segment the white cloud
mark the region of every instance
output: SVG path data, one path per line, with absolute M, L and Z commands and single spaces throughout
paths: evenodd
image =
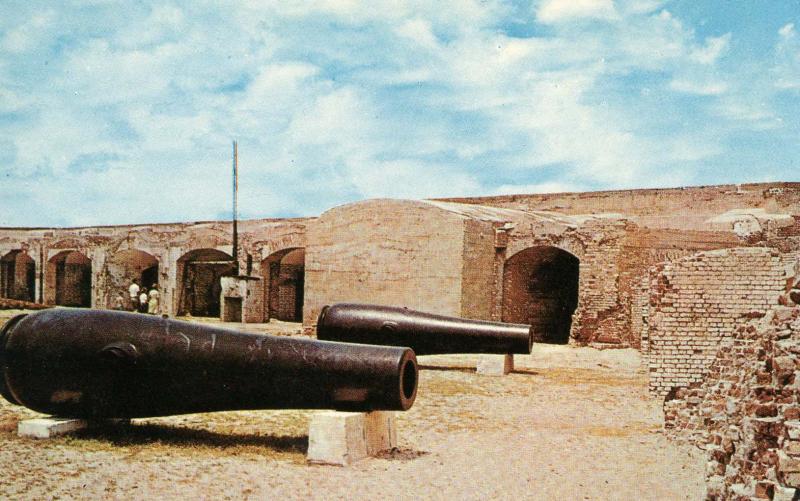
M 617 18 L 617 14 L 612 0 L 545 0 L 538 8 L 536 12 L 537 20 L 543 23 L 556 23 L 578 19 L 587 18 L 608 20 Z
M 715 114 L 726 119 L 747 124 L 748 128 L 755 130 L 765 130 L 774 129 L 782 126 L 782 119 L 776 115 L 770 104 L 765 100 L 759 102 L 755 95 L 750 99 L 738 96 L 735 98 L 726 100 L 721 102 L 713 108 Z
M 128 27 L 120 32 L 116 39 L 122 46 L 130 48 L 145 46 L 161 42 L 172 37 L 186 29 L 185 15 L 181 9 L 170 5 L 156 5 L 144 21 Z
M 21 53 L 34 48 L 39 44 L 57 18 L 53 11 L 46 11 L 33 16 L 25 23 L 17 27 L 6 32 L 0 41 L 0 48 L 11 53 Z
M 700 164 L 726 155 L 731 132 L 782 126 L 771 93 L 799 86 L 797 37 L 791 23 L 780 30 L 773 69 L 760 78 L 742 78 L 744 70 L 729 65 L 736 59 L 731 34 L 698 40 L 694 27 L 662 8 L 663 1 L 544 1 L 535 9 L 536 20 L 549 26 L 532 37 L 516 37 L 510 27 L 520 14 L 504 2 L 474 0 L 381 0 L 368 6 L 356 1 L 275 1 L 254 2 L 221 8 L 205 3 L 187 10 L 168 5 L 130 10 L 125 22 L 103 24 L 102 34 L 77 36 L 59 45 L 51 66 L 19 68 L 43 42 L 52 44 L 60 35 L 53 23 L 6 33 L 0 53 L 0 111 L 20 119 L 9 126 L 0 121 L 0 133 L 11 141 L 13 179 L 3 181 L 16 193 L 25 193 L 42 214 L 73 224 L 214 218 L 227 209 L 231 138 L 239 139 L 243 205 L 250 216 L 318 213 L 334 204 L 365 197 L 428 197 L 685 184 L 691 182 Z M 74 18 L 70 9 L 55 13 L 62 26 L 99 26 L 102 18 Z M 685 106 L 686 94 L 707 96 L 695 110 Z M 3 207 L 0 213 L 26 213 L 31 212 Z
M 779 30 L 779 39 L 775 48 L 775 65 L 773 69 L 775 76 L 774 86 L 781 90 L 800 90 L 800 40 L 796 35 L 796 31 L 793 23 L 788 23 Z
M 662 7 L 666 1 L 662 0 L 627 0 L 625 1 L 619 2 L 622 11 L 626 14 L 646 14 L 654 11 Z
M 348 169 L 354 184 L 360 194 L 366 198 L 410 198 L 414 199 L 476 195 L 481 193 L 480 186 L 471 176 L 451 167 L 426 163 L 419 163 L 407 160 L 396 160 L 363 162 L 357 158 L 348 161 Z
M 432 30 L 431 24 L 427 21 L 423 19 L 416 18 L 407 21 L 395 28 L 395 32 L 401 36 L 413 41 L 423 47 L 434 49 L 438 48 L 438 40 Z
M 670 82 L 669 87 L 673 90 L 684 93 L 709 96 L 722 95 L 728 90 L 728 86 L 722 82 L 700 82 L 683 79 L 677 79 Z
M 72 53 L 65 63 L 65 69 L 59 82 L 60 88 L 68 89 L 76 95 L 97 104 L 111 104 L 121 102 L 132 102 L 161 95 L 166 92 L 170 84 L 171 67 L 175 62 L 188 55 L 186 46 L 175 44 L 170 44 L 159 46 L 151 50 L 117 50 L 104 40 L 97 40 L 89 43 L 83 48 Z
M 724 54 L 728 48 L 731 38 L 731 33 L 726 34 L 718 37 L 708 37 L 704 46 L 694 49 L 690 55 L 690 59 L 701 64 L 707 65 L 716 62 L 719 57 Z

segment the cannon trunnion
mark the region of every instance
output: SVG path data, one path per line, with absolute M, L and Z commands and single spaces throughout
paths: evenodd
M 544 339 L 534 339 L 532 327 L 527 325 L 473 320 L 430 314 L 402 308 L 374 305 L 341 303 L 323 307 L 317 322 L 317 338 L 323 340 L 394 346 L 407 346 L 413 349 L 417 355 L 472 353 L 505 354 L 530 354 L 533 341 L 548 341 Z
M 145 315 L 113 311 L 66 309 L 51 309 L 12 318 L 0 331 L 0 392 L 8 400 L 40 412 L 67 417 L 96 418 L 130 418 L 227 410 L 272 409 L 401 410 L 411 408 L 416 396 L 418 373 L 414 352 L 407 348 L 371 346 L 252 334 Z

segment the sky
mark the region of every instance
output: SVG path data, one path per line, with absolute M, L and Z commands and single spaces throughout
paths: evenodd
M 338 205 L 368 198 L 426 198 L 800 180 L 800 0 L 659 1 L 655 0 L 548 0 L 515 2 L 488 0 L 329 0 L 146 2 L 4 0 L 0 5 L 0 226 L 72 226 L 228 219 L 231 211 L 232 140 L 238 140 L 240 217 L 245 218 L 313 216 Z

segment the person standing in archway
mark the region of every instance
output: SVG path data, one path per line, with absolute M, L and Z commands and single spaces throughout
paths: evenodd
M 158 314 L 159 299 L 158 284 L 153 284 L 149 292 L 148 297 L 148 308 L 147 312 L 154 315 Z
M 136 279 L 133 279 L 131 284 L 128 289 L 129 293 L 130 303 L 129 307 L 130 311 L 137 311 L 139 306 L 139 296 L 140 288 L 138 284 Z
M 138 311 L 141 313 L 148 313 L 148 294 L 146 288 L 142 288 L 139 297 L 139 306 Z

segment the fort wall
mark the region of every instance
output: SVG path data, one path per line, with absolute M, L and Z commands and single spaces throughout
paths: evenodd
M 746 246 L 768 247 L 785 254 L 800 251 L 800 183 L 770 183 L 749 185 L 538 195 L 520 195 L 437 201 L 370 200 L 331 209 L 318 218 L 252 220 L 239 222 L 239 254 L 233 257 L 231 223 L 227 221 L 72 228 L 0 228 L 0 296 L 24 295 L 47 304 L 85 303 L 96 308 L 113 308 L 133 277 L 148 285 L 159 283 L 162 314 L 218 315 L 223 300 L 219 277 L 238 273 L 261 281 L 246 288 L 261 295 L 258 301 L 247 300 L 243 306 L 248 321 L 303 319 L 306 329 L 312 328 L 321 305 L 337 301 L 375 302 L 470 318 L 540 323 L 542 329 L 568 329 L 574 342 L 649 348 L 648 317 L 650 268 L 703 251 Z M 567 278 L 566 283 L 546 279 L 547 275 Z
M 313 327 L 322 307 L 335 302 L 356 302 L 391 305 L 447 315 L 461 315 L 462 281 L 464 243 L 464 219 L 458 215 L 417 202 L 392 200 L 375 200 L 356 203 L 332 209 L 323 214 L 309 228 L 306 261 L 304 327 Z
M 642 335 L 647 338 L 646 351 L 650 376 L 650 392 L 664 396 L 676 387 L 685 387 L 702 382 L 720 346 L 728 341 L 735 329 L 749 318 L 777 303 L 777 298 L 785 288 L 787 264 L 779 252 L 769 248 L 753 247 L 702 252 L 673 262 L 664 263 L 654 268 L 649 285 L 649 304 L 643 312 L 648 329 Z

